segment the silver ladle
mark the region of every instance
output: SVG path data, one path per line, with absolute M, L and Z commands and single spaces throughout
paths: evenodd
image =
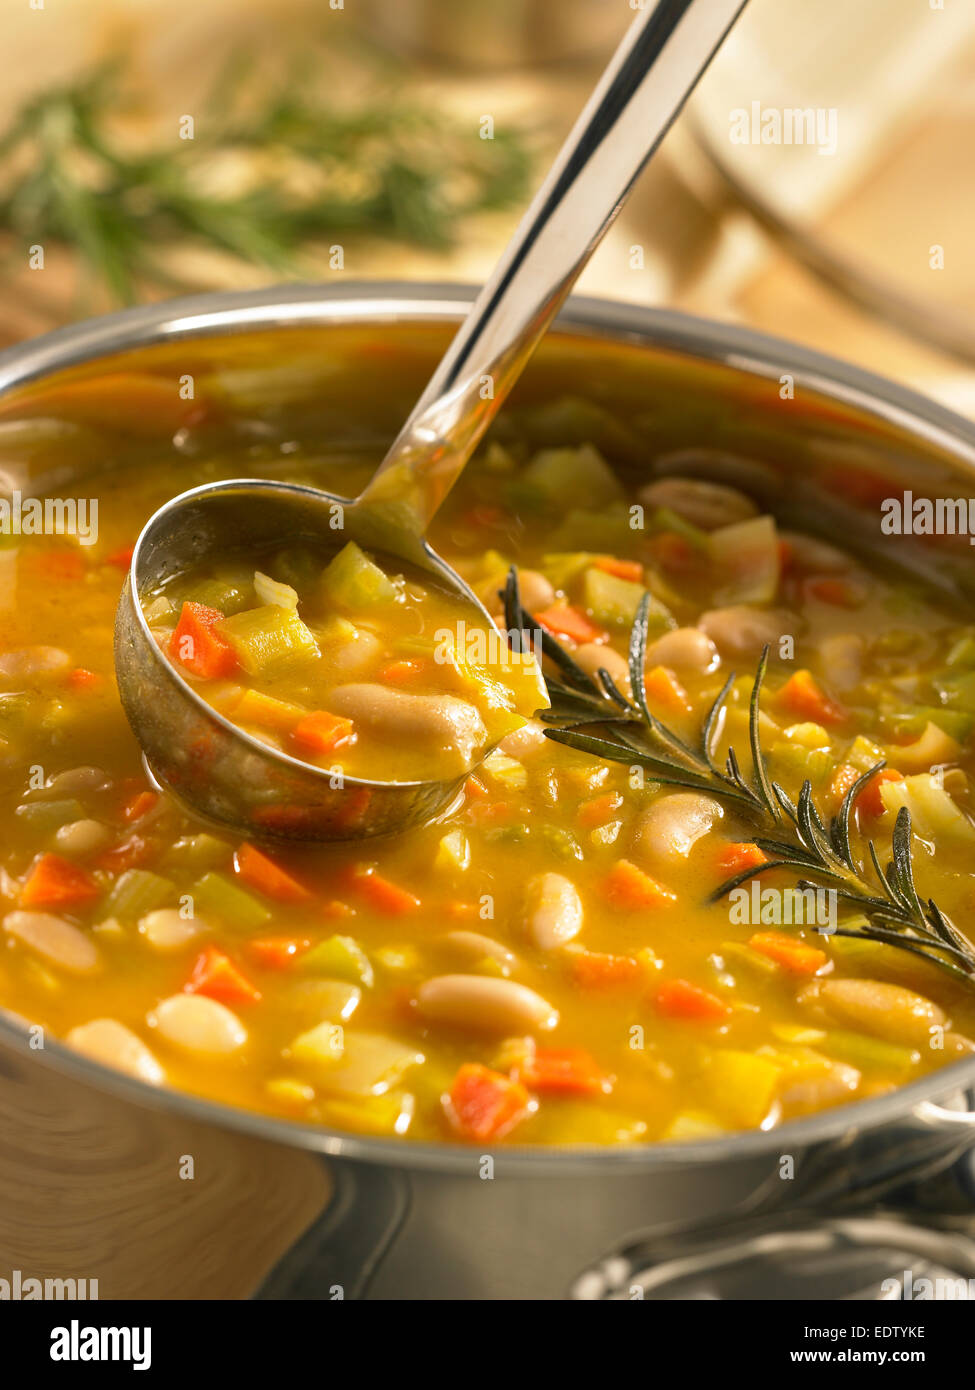
M 636 16 L 500 261 L 375 475 L 356 500 L 341 499 L 313 488 L 262 480 L 233 480 L 195 488 L 172 499 L 152 516 L 137 541 L 116 616 L 115 661 L 121 701 L 155 778 L 205 818 L 261 838 L 321 841 L 378 836 L 428 821 L 450 806 L 467 774 L 444 781 L 380 782 L 339 776 L 271 748 L 241 730 L 205 702 L 165 657 L 152 637 L 138 599 L 170 576 L 220 551 L 255 551 L 282 539 L 310 541 L 325 556 L 353 539 L 385 562 L 402 560 L 425 571 L 471 606 L 470 627 L 493 628 L 492 618 L 461 578 L 424 542 L 425 531 L 654 151 L 747 0 L 660 0 Z

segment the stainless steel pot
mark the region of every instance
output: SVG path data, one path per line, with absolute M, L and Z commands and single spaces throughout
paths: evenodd
M 907 1258 L 966 1274 L 975 1259 L 961 1224 L 969 1204 L 969 1156 L 975 1133 L 975 1057 L 891 1093 L 770 1131 L 659 1146 L 494 1152 L 341 1135 L 143 1086 L 30 1033 L 23 1022 L 0 1012 L 0 1276 L 98 1279 L 99 1297 L 504 1298 L 730 1296 L 880 1297 L 882 1278 L 897 1275 Z M 854 536 L 868 550 L 878 542 L 878 512 L 869 485 L 835 488 L 837 477 L 876 480 L 948 496 L 968 493 L 975 470 L 975 429 L 965 421 L 892 383 L 779 340 L 670 313 L 579 298 L 571 303 L 527 374 L 513 405 L 576 389 L 638 423 L 648 441 L 645 454 L 615 440 L 620 469 L 742 475 L 783 517 Z M 410 347 L 416 392 L 470 297 L 459 287 L 362 284 L 211 296 L 134 310 L 63 330 L 0 355 L 0 393 L 74 365 L 181 340 L 198 355 L 244 333 L 258 343 L 269 329 L 315 330 L 327 355 L 331 336 L 350 323 Z M 925 572 L 964 604 L 970 583 L 970 550 L 913 551 L 907 539 L 895 562 Z M 341 399 L 341 412 L 376 412 L 376 402 Z

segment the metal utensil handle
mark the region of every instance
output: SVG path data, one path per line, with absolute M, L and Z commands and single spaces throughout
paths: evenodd
M 410 521 L 420 535 L 442 502 L 594 250 L 618 214 L 636 178 L 662 139 L 748 0 L 660 0 L 635 18 L 501 259 L 361 500 L 366 506 L 397 502 L 402 524 L 404 499 L 409 501 Z

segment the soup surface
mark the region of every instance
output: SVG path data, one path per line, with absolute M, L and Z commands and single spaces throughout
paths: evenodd
M 300 459 L 188 445 L 183 430 L 178 489 L 169 453 L 84 479 L 101 521 L 93 544 L 63 533 L 4 537 L 5 616 L 0 657 L 1 1005 L 91 1056 L 150 1082 L 341 1130 L 477 1143 L 610 1144 L 691 1138 L 766 1125 L 888 1090 L 973 1050 L 975 995 L 968 981 L 864 932 L 856 902 L 791 893 L 804 869 L 775 869 L 710 902 L 721 884 L 763 863 L 753 837 L 775 837 L 742 799 L 691 779 L 674 786 L 639 759 L 612 760 L 550 740 L 537 717 L 513 729 L 467 780 L 463 796 L 442 821 L 391 840 L 280 850 L 212 831 L 151 785 L 120 707 L 113 676 L 112 620 L 133 543 L 146 518 L 176 490 L 243 472 L 309 480 Z M 634 620 L 646 622 L 646 705 L 670 733 L 695 748 L 709 707 L 730 677 L 726 704 L 706 743 L 717 768 L 733 747 L 745 781 L 752 779 L 748 705 L 763 648 L 771 650 L 757 725 L 770 776 L 794 802 L 805 780 L 824 822 L 882 758 L 887 765 L 857 787 L 849 822 L 855 864 L 868 864 L 868 837 L 886 863 L 898 809 L 911 809 L 916 887 L 964 930 L 972 909 L 971 734 L 975 711 L 975 628 L 901 580 L 870 571 L 836 546 L 782 530 L 739 488 L 673 477 L 642 483 L 631 496 L 592 446 L 545 448 L 520 436 L 516 420 L 481 452 L 437 518 L 431 538 L 500 619 L 507 573 L 517 565 L 523 608 L 598 686 L 609 713 L 635 700 L 626 653 Z M 442 602 L 403 583 L 392 626 L 373 630 L 361 612 L 330 614 L 310 601 L 300 621 L 319 630 L 315 677 L 229 670 L 212 680 L 234 719 L 285 742 L 315 712 L 357 720 L 333 701 L 340 650 L 370 630 L 368 681 L 435 702 L 458 697 L 458 668 L 428 665 L 423 604 Z M 285 584 L 302 596 L 305 560 L 249 556 L 245 572 L 231 556 L 145 600 L 168 648 L 189 602 L 246 644 L 247 615 L 275 606 Z M 53 422 L 90 420 L 99 383 L 51 392 L 26 423 L 49 443 Z M 400 775 L 436 775 L 437 746 L 421 746 L 407 723 L 380 754 Z M 316 461 L 314 481 L 353 496 L 375 460 Z M 172 392 L 171 379 L 128 378 L 127 410 Z M 301 750 L 356 770 L 357 741 Z M 275 701 L 301 709 L 268 724 Z M 572 723 L 563 698 L 548 727 Z M 432 626 L 451 627 L 457 615 L 438 608 Z M 64 460 L 80 445 L 66 425 Z M 361 738 L 363 760 L 381 744 Z

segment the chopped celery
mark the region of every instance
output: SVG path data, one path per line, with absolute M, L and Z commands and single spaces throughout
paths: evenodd
M 778 965 L 772 960 L 742 943 L 726 941 L 721 943 L 720 954 L 731 968 L 741 966 L 758 976 L 770 977 L 781 973 Z
M 860 772 L 867 771 L 883 759 L 884 755 L 880 748 L 862 735 L 857 735 L 846 755 L 845 760 Z
M 506 486 L 506 498 L 515 510 L 566 512 L 570 507 L 600 509 L 622 498 L 622 489 L 611 469 L 595 448 L 587 443 L 577 448 L 544 449 L 538 452 L 517 478 Z
M 861 1070 L 877 1069 L 901 1072 L 908 1071 L 919 1063 L 920 1055 L 916 1050 L 854 1032 L 840 1031 L 829 1031 L 820 1045 L 826 1053 Z
M 183 601 L 198 603 L 217 610 L 228 616 L 239 613 L 250 599 L 250 585 L 246 586 L 229 579 L 209 578 L 193 584 L 182 595 Z
M 515 823 L 508 825 L 495 827 L 484 832 L 484 838 L 488 843 L 517 844 L 523 844 L 531 838 L 531 827 L 525 823 Z
M 254 591 L 261 604 L 275 604 L 285 608 L 297 610 L 299 599 L 297 590 L 291 585 L 274 579 L 258 570 L 254 574 Z
M 23 804 L 16 809 L 15 815 L 35 830 L 42 832 L 58 829 L 62 826 L 84 818 L 85 811 L 80 802 L 73 799 L 63 800 L 40 801 Z
M 231 847 L 227 842 L 205 832 L 194 835 L 182 837 L 173 843 L 163 862 L 176 867 L 198 870 L 229 862 Z
M 583 605 L 596 621 L 605 626 L 631 627 L 640 603 L 648 592 L 644 586 L 595 568 L 585 570 L 583 585 Z M 648 609 L 648 636 L 652 639 L 677 625 L 668 608 L 651 594 Z
M 468 869 L 471 859 L 470 843 L 465 833 L 459 828 L 448 833 L 440 840 L 434 866 L 437 871 L 445 869 Z
M 975 670 L 934 678 L 933 685 L 944 704 L 966 711 L 975 713 Z
M 572 832 L 564 828 L 549 824 L 542 824 L 538 830 L 538 839 L 553 853 L 559 858 L 565 860 L 573 859 L 580 860 L 584 858 L 582 849 Z
M 672 532 L 687 540 L 692 547 L 701 552 L 707 551 L 709 546 L 709 535 L 669 508 L 659 506 L 652 513 L 648 523 L 648 529 L 655 532 L 664 531 Z
M 975 671 L 975 634 L 968 632 L 961 635 L 954 643 L 946 658 L 946 664 L 951 667 L 966 671 Z
M 574 579 L 597 558 L 593 553 L 586 551 L 571 551 L 567 552 L 555 552 L 543 555 L 540 568 L 557 590 L 566 591 Z
M 781 1074 L 780 1068 L 771 1061 L 749 1052 L 728 1049 L 713 1051 L 705 1072 L 706 1084 L 709 1100 L 716 1110 L 736 1125 L 752 1128 L 760 1125 L 769 1112 Z
M 355 939 L 347 936 L 334 935 L 315 946 L 301 957 L 301 970 L 330 976 L 369 988 L 373 987 L 375 980 L 373 968 L 366 953 Z
M 116 882 L 104 903 L 102 910 L 105 917 L 138 918 L 173 899 L 177 890 L 172 880 L 145 870 L 131 869 L 122 874 Z
M 202 915 L 216 917 L 229 925 L 250 931 L 265 925 L 272 916 L 272 911 L 221 873 L 210 871 L 194 884 L 191 890 L 195 907 Z
M 880 793 L 885 809 L 894 816 L 903 805 L 910 810 L 914 831 L 923 838 L 938 839 L 969 843 L 975 840 L 975 827 L 962 812 L 936 777 L 929 773 L 922 773 L 897 781 L 881 782 Z
M 143 615 L 148 625 L 152 626 L 162 623 L 168 618 L 175 617 L 176 609 L 172 602 L 166 596 L 158 595 L 143 606 Z
M 922 735 L 928 723 L 934 724 L 941 730 L 960 743 L 965 742 L 975 725 L 975 713 L 969 713 L 962 709 L 951 709 L 935 706 L 916 705 L 905 711 L 900 711 L 885 718 L 884 725 L 898 738 Z
M 771 602 L 775 598 L 779 583 L 780 559 L 777 531 L 773 516 L 765 515 L 723 527 L 711 533 L 709 540 L 710 555 L 723 579 L 715 595 L 715 603 L 725 605 Z
M 393 601 L 397 595 L 396 587 L 386 574 L 353 542 L 349 542 L 329 563 L 321 576 L 321 588 L 327 604 L 354 611 Z
M 243 669 L 250 675 L 266 675 L 296 658 L 318 657 L 319 650 L 313 634 L 293 610 L 271 604 L 239 613 L 218 623 L 215 628 L 231 645 Z
M 830 749 L 809 749 L 800 744 L 780 740 L 774 743 L 769 751 L 769 756 L 774 765 L 777 774 L 790 776 L 803 780 L 807 778 L 815 784 L 825 779 L 834 769 L 836 760 Z
M 521 762 L 495 749 L 483 762 L 480 770 L 489 777 L 491 781 L 508 790 L 520 790 L 526 787 L 528 778 L 526 769 Z

